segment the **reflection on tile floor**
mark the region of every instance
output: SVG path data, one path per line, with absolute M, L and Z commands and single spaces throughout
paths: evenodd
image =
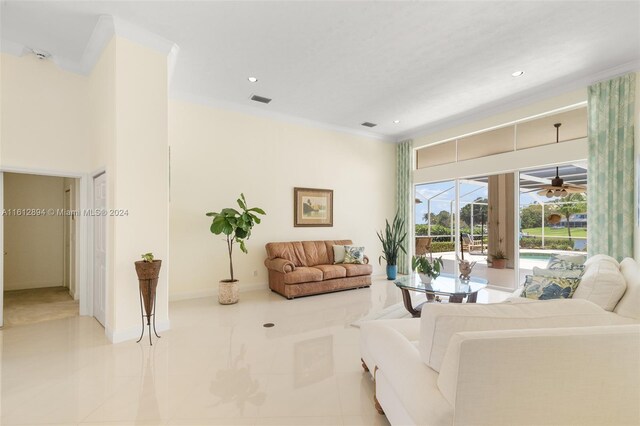
M 152 346 L 132 341 L 111 346 L 105 338 L 103 328 L 92 318 L 78 317 L 16 327 L 1 331 L 1 425 L 46 424 L 259 425 L 386 425 L 386 418 L 377 414 L 372 404 L 373 386 L 368 375 L 362 373 L 358 344 L 359 330 L 349 325 L 366 314 L 402 301 L 399 291 L 383 277 L 375 277 L 371 289 L 361 289 L 298 299 L 289 301 L 267 290 L 242 293 L 239 305 L 222 306 L 212 297 L 170 303 L 171 328 Z M 275 322 L 274 328 L 262 328 L 265 322 Z M 490 300 L 491 296 L 480 294 L 478 300 Z

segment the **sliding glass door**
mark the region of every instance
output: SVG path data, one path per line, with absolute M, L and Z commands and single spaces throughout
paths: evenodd
M 560 166 L 542 168 L 520 172 L 520 227 L 519 254 L 520 282 L 524 282 L 524 277 L 533 273 L 533 267 L 546 268 L 550 258 L 555 255 L 586 255 L 588 226 L 586 189 L 587 177 L 587 168 L 585 162 Z M 547 183 L 557 175 L 564 180 L 565 193 L 561 189 L 557 191 Z
M 508 173 L 417 185 L 415 189 L 415 236 L 415 255 L 442 257 L 446 273 L 459 274 L 458 259 L 468 260 L 476 263 L 471 275 L 489 280 L 490 285 L 500 287 L 515 288 L 514 260 L 515 256 L 515 227 L 514 174 Z

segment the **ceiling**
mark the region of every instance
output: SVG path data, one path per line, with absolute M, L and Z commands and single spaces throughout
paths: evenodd
M 100 14 L 112 15 L 176 43 L 180 48 L 170 88 L 172 97 L 192 98 L 258 112 L 281 115 L 391 140 L 417 134 L 460 119 L 475 117 L 512 105 L 520 100 L 558 94 L 581 87 L 596 79 L 640 68 L 640 2 L 591 1 L 421 2 L 200 2 L 1 1 L 1 43 L 18 44 L 47 51 L 64 63 L 80 63 Z M 274 99 L 269 105 L 258 104 L 248 99 L 253 94 Z M 359 124 L 367 120 L 379 126 L 368 130 Z M 510 76 L 516 70 L 526 71 L 520 78 Z M 256 84 L 247 82 L 249 75 L 260 79 Z

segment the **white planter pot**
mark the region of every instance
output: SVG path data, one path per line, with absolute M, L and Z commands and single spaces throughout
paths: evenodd
M 238 302 L 239 298 L 238 284 L 238 280 L 231 282 L 219 281 L 219 290 L 218 299 L 219 303 L 225 305 L 234 304 Z
M 417 274 L 419 275 L 420 279 L 423 284 L 430 284 L 432 281 L 432 277 L 428 276 L 429 275 L 422 273 Z

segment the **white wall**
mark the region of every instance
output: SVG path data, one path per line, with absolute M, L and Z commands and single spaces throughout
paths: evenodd
M 16 57 L 3 54 L 1 60 L 0 168 L 12 170 L 51 171 L 61 175 L 87 175 L 106 169 L 108 181 L 108 209 L 128 209 L 129 217 L 109 217 L 107 243 L 107 334 L 114 341 L 129 339 L 139 332 L 140 316 L 137 279 L 133 264 L 143 252 L 151 251 L 165 261 L 158 290 L 157 317 L 160 329 L 168 326 L 168 194 L 167 55 L 115 36 L 106 47 L 90 76 L 84 77 L 63 71 L 50 61 L 40 61 L 31 55 Z M 80 217 L 83 230 L 90 224 L 90 217 Z M 82 192 L 86 202 L 90 195 L 86 187 Z
M 88 171 L 90 167 L 89 159 L 92 155 L 92 119 L 88 96 L 89 78 L 60 70 L 52 61 L 39 60 L 33 55 L 18 57 L 0 53 L 1 71 L 2 109 L 0 137 L 0 166 L 6 167 L 76 173 Z
M 168 213 L 168 109 L 167 56 L 116 36 L 115 68 L 115 144 L 111 145 L 107 158 L 108 197 L 107 204 L 109 209 L 127 210 L 128 214 L 124 216 L 108 216 L 108 231 L 112 239 L 108 255 L 110 273 L 108 279 L 112 301 L 107 317 L 109 337 L 114 341 L 126 340 L 136 336 L 140 329 L 140 311 L 138 291 L 138 282 L 133 262 L 139 260 L 142 253 L 153 252 L 156 258 L 164 260 L 157 291 L 156 310 L 156 322 L 160 324 L 159 329 L 168 327 L 169 222 Z
M 34 288 L 63 286 L 63 216 L 47 214 L 45 215 L 18 216 L 8 215 L 4 217 L 4 245 L 5 257 L 4 280 L 4 291 Z M 4 209 L 11 211 L 15 209 L 63 209 L 64 191 L 63 178 L 51 177 L 24 174 L 4 173 Z
M 176 100 L 170 101 L 169 130 L 171 157 L 170 246 L 172 263 L 170 274 L 170 297 L 174 299 L 216 293 L 218 280 L 228 278 L 229 273 L 225 242 L 209 232 L 210 219 L 204 213 L 236 206 L 236 200 L 243 191 L 250 206 L 262 207 L 267 214 L 262 223 L 256 226 L 247 244 L 249 252 L 246 256 L 237 249 L 234 257 L 235 272 L 241 283 L 241 288 L 267 288 L 268 278 L 263 262 L 266 256 L 264 244 L 271 241 L 339 239 L 352 239 L 355 243 L 364 245 L 376 273 L 384 272 L 377 262 L 381 247 L 375 232 L 383 227 L 385 218 L 391 218 L 395 210 L 395 146 L 366 138 L 317 129 Z M 334 226 L 319 228 L 293 228 L 293 191 L 294 187 L 328 188 L 334 190 Z
M 91 141 L 92 149 L 88 158 L 88 172 L 95 172 L 102 168 L 106 168 L 110 154 L 112 162 L 115 151 L 111 148 L 115 145 L 115 111 L 116 107 L 115 100 L 115 64 L 116 40 L 114 37 L 104 49 L 98 61 L 89 77 L 88 91 L 91 132 Z
M 77 274 L 78 264 L 77 260 L 79 252 L 78 248 L 77 239 L 78 228 L 77 224 L 80 219 L 77 214 L 64 215 L 63 219 L 64 225 L 63 230 L 67 229 L 64 238 L 63 256 L 64 262 L 68 262 L 69 266 L 68 277 L 70 295 L 76 300 L 79 298 L 79 292 L 77 286 Z M 63 178 L 64 197 L 67 197 L 67 189 L 69 192 L 69 203 L 68 210 L 73 211 L 78 211 L 77 201 L 79 189 L 79 179 Z M 65 202 L 65 209 L 68 207 Z

